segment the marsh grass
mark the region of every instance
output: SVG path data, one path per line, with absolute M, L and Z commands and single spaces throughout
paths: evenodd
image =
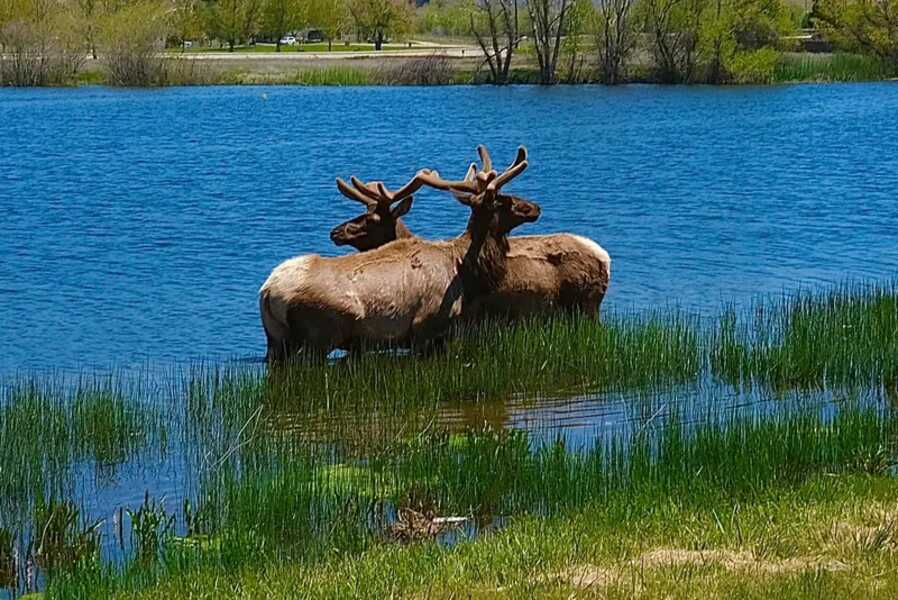
M 773 72 L 773 83 L 802 82 L 845 82 L 876 81 L 886 79 L 895 75 L 895 70 L 873 56 L 838 53 L 829 55 L 785 53 L 780 59 Z
M 422 354 L 367 353 L 328 364 L 298 361 L 266 379 L 268 398 L 275 402 L 300 402 L 305 405 L 338 406 L 343 403 L 428 404 L 458 400 L 473 401 L 541 392 L 582 393 L 586 391 L 631 389 L 695 381 L 701 368 L 700 338 L 695 321 L 677 313 L 667 315 L 608 317 L 602 322 L 578 317 L 476 326 L 450 337 L 444 346 Z
M 31 380 L 15 383 L 0 402 L 0 504 L 3 508 L 0 525 L 16 516 L 23 517 L 35 499 L 64 497 L 69 488 L 71 469 L 77 462 L 90 461 L 99 466 L 110 467 L 120 464 L 155 436 L 163 436 L 164 426 L 158 412 L 138 403 L 126 400 L 124 395 L 107 382 L 84 382 L 73 390 L 63 392 L 52 383 Z
M 9 390 L 0 411 L 0 495 L 10 507 L 22 499 L 64 497 L 65 474 L 77 460 L 119 463 L 169 427 L 181 434 L 193 483 L 181 514 L 169 512 L 150 496 L 130 513 L 132 552 L 105 564 L 96 559 L 50 575 L 49 597 L 96 597 L 192 580 L 238 582 L 261 572 L 307 568 L 308 584 L 347 591 L 333 580 L 324 582 L 314 571 L 369 553 L 390 552 L 389 527 L 404 508 L 434 516 L 467 518 L 468 527 L 451 541 L 423 545 L 437 553 L 493 526 L 523 519 L 561 518 L 598 505 L 606 516 L 639 528 L 663 504 L 687 511 L 731 510 L 823 477 L 890 477 L 895 465 L 898 417 L 881 399 L 869 404 L 861 396 L 898 373 L 898 295 L 893 284 L 874 286 L 848 285 L 824 295 L 809 294 L 763 303 L 744 313 L 728 311 L 718 324 L 705 326 L 679 312 L 605 316 L 602 323 L 577 317 L 472 327 L 451 336 L 444 345 L 416 353 L 373 351 L 330 361 L 302 361 L 271 371 L 262 366 L 210 365 L 164 376 L 165 392 L 152 402 L 178 404 L 165 418 L 144 404 L 131 402 L 114 382 L 86 384 L 65 395 L 40 382 L 21 382 Z M 462 432 L 439 424 L 438 409 L 544 394 L 565 397 L 601 390 L 643 394 L 669 402 L 660 420 L 654 407 L 633 427 L 609 430 L 582 447 L 523 431 L 469 427 Z M 703 394 L 692 409 L 677 407 L 665 393 L 674 386 L 705 387 L 711 374 L 737 385 L 760 382 L 753 393 L 773 404 L 783 388 L 794 389 L 797 409 L 737 416 L 727 398 Z M 312 422 L 342 422 L 330 437 L 312 431 Z M 871 553 L 888 542 L 884 535 L 870 537 Z M 859 386 L 859 397 L 830 389 L 836 386 Z M 815 402 L 822 396 L 837 400 L 823 408 Z M 355 436 L 359 447 L 349 449 L 343 440 Z
M 792 489 L 819 475 L 843 476 L 861 472 L 883 477 L 893 465 L 898 419 L 892 413 L 859 408 L 847 401 L 835 414 L 793 413 L 765 419 L 743 418 L 688 429 L 674 416 L 662 428 L 639 435 L 609 437 L 586 452 L 567 448 L 561 441 L 536 447 L 524 432 L 472 431 L 460 436 L 438 431 L 423 433 L 365 461 L 335 466 L 313 451 L 299 459 L 296 454 L 224 469 L 205 482 L 199 510 L 213 514 L 205 534 L 218 542 L 190 548 L 172 548 L 158 565 L 136 571 L 131 565 L 88 571 L 81 582 L 69 578 L 62 584 L 67 590 L 90 589 L 93 594 L 141 588 L 183 575 L 189 578 L 211 574 L 226 578 L 263 564 L 275 571 L 288 563 L 313 568 L 388 545 L 385 528 L 397 508 L 408 507 L 443 516 L 464 516 L 483 526 L 498 517 L 562 517 L 599 502 L 606 513 L 638 527 L 638 519 L 652 515 L 662 498 L 681 509 L 696 510 L 755 502 L 775 490 Z M 868 458 L 886 453 L 887 459 L 871 462 Z
M 31 553 L 36 563 L 50 575 L 59 569 L 71 570 L 77 567 L 79 563 L 92 562 L 97 559 L 99 548 L 99 528 L 102 521 L 86 522 L 79 507 L 70 502 L 51 501 L 45 504 L 41 498 L 35 508 L 33 534 L 31 542 Z
M 763 301 L 758 303 L 753 311 L 739 316 L 732 310 L 725 312 L 711 342 L 711 363 L 715 374 L 730 382 L 755 380 L 779 387 L 815 387 L 849 385 L 885 385 L 892 390 L 898 377 L 898 290 L 894 284 L 865 285 L 847 284 L 824 295 L 801 293 L 794 297 L 777 302 Z

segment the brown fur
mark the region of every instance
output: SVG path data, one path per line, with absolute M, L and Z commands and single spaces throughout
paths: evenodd
M 481 296 L 469 314 L 518 317 L 561 311 L 582 313 L 597 317 L 610 281 L 610 258 L 607 252 L 590 239 L 570 234 L 513 237 L 508 239 L 510 249 L 506 260 L 504 277 L 490 293 Z M 331 240 L 338 245 L 351 245 L 362 253 L 398 239 L 416 239 L 399 218 L 411 209 L 411 193 L 427 183 L 432 173 L 424 170 L 395 193 L 388 191 L 381 182 L 364 183 L 352 177 L 353 188 L 338 180 L 338 187 L 343 194 L 368 205 L 368 212 L 338 226 L 331 231 Z M 477 149 L 483 166 L 479 171 L 475 162 L 469 166 L 464 180 L 456 182 L 438 181 L 442 189 L 450 189 L 463 203 L 466 195 L 481 192 L 495 173 L 489 151 L 482 145 Z M 526 162 L 527 150 L 521 145 L 515 162 L 498 179 L 504 179 L 521 162 Z M 393 209 L 392 204 L 401 200 Z
M 337 257 L 303 256 L 288 260 L 275 268 L 260 290 L 260 309 L 268 341 L 269 361 L 281 361 L 303 348 L 320 353 L 336 348 L 348 348 L 367 343 L 387 343 L 408 345 L 440 336 L 462 312 L 481 295 L 493 291 L 505 276 L 505 258 L 508 251 L 506 233 L 521 223 L 537 220 L 540 208 L 523 200 L 502 197 L 485 205 L 474 203 L 466 232 L 450 241 L 430 242 L 415 238 L 397 240 L 365 253 Z
M 493 292 L 480 298 L 476 306 L 484 315 L 520 317 L 559 311 L 574 312 L 597 316 L 610 281 L 611 258 L 601 247 L 586 238 L 565 233 L 542 236 L 514 236 L 508 238 L 509 250 L 506 263 L 506 274 Z M 378 240 L 417 239 L 398 218 L 392 220 L 387 217 L 366 223 L 350 237 L 343 232 L 348 222 L 334 228 L 331 238 L 338 245 L 349 244 L 363 252 Z

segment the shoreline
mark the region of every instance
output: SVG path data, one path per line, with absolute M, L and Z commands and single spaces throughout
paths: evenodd
M 156 57 L 158 76 L 151 82 L 136 88 L 248 85 L 345 87 L 470 86 L 492 86 L 479 49 L 459 45 L 432 48 L 388 49 L 380 52 L 358 51 L 311 52 L 292 51 L 280 53 L 265 51 L 210 51 L 166 52 Z M 839 53 L 829 54 L 782 53 L 772 70 L 754 78 L 713 83 L 701 80 L 673 83 L 659 81 L 645 64 L 632 65 L 629 76 L 616 85 L 699 86 L 727 87 L 833 83 L 862 83 L 898 81 L 896 74 L 860 55 Z M 51 82 L 37 87 L 71 88 L 89 86 L 130 87 L 115 85 L 102 58 L 86 60 L 75 75 L 62 82 Z M 499 87 L 528 85 L 550 87 L 540 83 L 538 66 L 524 62 L 510 71 L 508 83 Z M 558 80 L 553 86 L 605 86 L 591 67 L 575 80 Z

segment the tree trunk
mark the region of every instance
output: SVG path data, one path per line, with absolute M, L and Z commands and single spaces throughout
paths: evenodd
M 381 51 L 382 49 L 384 36 L 382 31 L 377 31 L 375 34 L 375 51 Z

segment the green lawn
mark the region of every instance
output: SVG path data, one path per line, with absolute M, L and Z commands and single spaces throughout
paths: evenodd
M 328 45 L 325 41 L 321 43 L 310 43 L 292 46 L 281 45 L 281 53 L 296 53 L 300 52 L 315 53 L 328 53 Z M 374 51 L 374 45 L 355 43 L 347 44 L 340 42 L 334 42 L 331 51 L 335 52 L 369 52 Z M 257 45 L 238 46 L 234 48 L 234 52 L 247 53 L 276 53 L 276 46 L 272 44 L 255 44 Z M 228 52 L 228 47 L 195 47 L 184 50 L 188 53 L 200 53 L 211 52 L 215 53 Z M 392 45 L 384 46 L 384 52 L 405 48 Z M 180 48 L 171 48 L 171 52 L 180 52 Z

